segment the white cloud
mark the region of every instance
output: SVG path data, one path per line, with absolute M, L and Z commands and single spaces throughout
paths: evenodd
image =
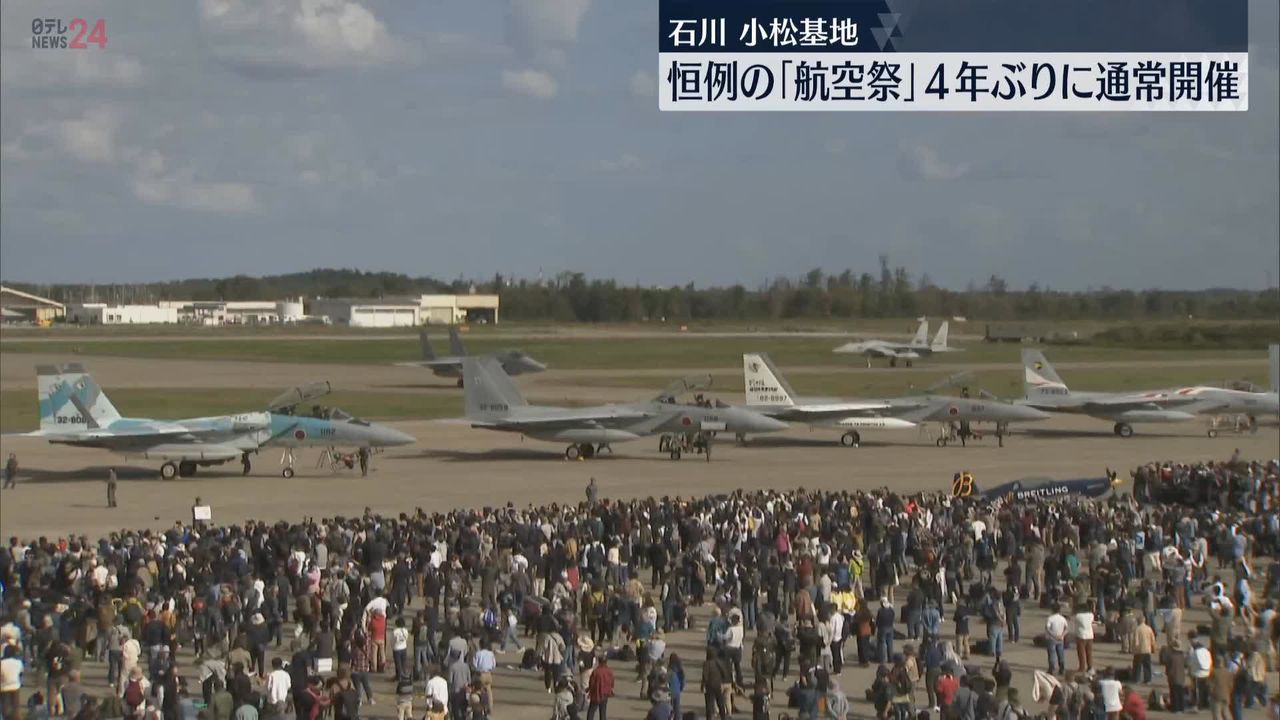
M 215 56 L 237 68 L 251 71 L 306 70 L 379 64 L 405 59 L 408 54 L 407 49 L 368 8 L 353 0 L 199 0 L 201 27 Z
M 61 152 L 83 162 L 100 163 L 110 163 L 120 157 L 116 136 L 122 121 L 119 111 L 108 105 L 97 105 L 87 109 L 78 117 L 47 122 L 28 124 L 21 136 L 9 143 L 20 148 L 23 139 L 29 137 L 41 138 L 54 144 Z
M 4 53 L 4 60 L 0 67 L 0 77 L 5 85 L 18 88 L 79 87 L 104 87 L 123 88 L 140 86 L 144 74 L 142 65 L 135 58 L 113 51 L 54 52 L 36 53 L 14 49 Z
M 656 96 L 657 92 L 657 83 L 655 77 L 650 73 L 643 71 L 636 71 L 633 75 L 630 81 L 630 90 L 633 96 L 647 98 Z
M 510 0 L 507 13 L 507 29 L 509 42 L 517 49 L 542 62 L 550 61 L 559 64 L 558 56 L 566 47 L 576 43 L 580 25 L 590 5 L 590 0 Z
M 629 153 L 624 153 L 615 159 L 605 160 L 601 162 L 601 169 L 607 172 L 615 172 L 635 170 L 640 168 L 642 164 L 640 158 L 633 154 Z
M 516 71 L 503 71 L 501 77 L 503 86 L 514 92 L 542 99 L 548 99 L 554 97 L 558 91 L 558 86 L 556 80 L 546 72 L 530 69 Z
M 166 156 L 158 149 L 121 141 L 119 136 L 126 125 L 123 113 L 114 106 L 100 105 L 85 110 L 81 116 L 28 127 L 20 137 L 4 145 L 4 155 L 10 159 L 18 159 L 27 156 L 21 141 L 26 137 L 47 138 L 63 154 L 77 161 L 117 167 L 137 199 L 150 204 L 166 205 L 193 210 L 233 213 L 247 212 L 258 207 L 252 186 L 236 182 L 206 182 L 197 179 L 193 168 L 170 169 Z
M 908 168 L 913 175 L 928 180 L 950 180 L 957 179 L 965 175 L 969 169 L 968 165 L 962 164 L 949 163 L 943 160 L 935 149 L 920 143 L 913 144 L 904 142 L 899 148 L 909 164 Z
M 163 156 L 156 153 L 148 164 L 136 167 L 131 182 L 131 189 L 138 199 L 149 204 L 177 207 L 182 209 L 223 213 L 243 213 L 257 209 L 258 204 L 252 187 L 244 183 L 232 182 L 202 182 L 195 179 L 194 174 L 190 169 L 167 173 Z

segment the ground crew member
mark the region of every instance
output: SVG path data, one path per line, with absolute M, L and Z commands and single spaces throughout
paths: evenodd
M 18 462 L 16 458 L 16 454 L 11 452 L 8 457 L 4 470 L 4 479 L 3 488 L 15 488 L 18 469 Z
M 596 504 L 598 497 L 598 489 L 595 478 L 591 477 L 588 485 L 585 491 L 588 504 L 592 506 Z
M 113 508 L 117 507 L 116 495 L 117 483 L 117 475 L 114 468 L 109 468 L 107 480 L 107 508 Z
M 368 448 L 363 447 L 359 449 L 358 454 L 359 463 L 361 468 L 362 476 L 367 476 L 370 456 L 370 452 Z

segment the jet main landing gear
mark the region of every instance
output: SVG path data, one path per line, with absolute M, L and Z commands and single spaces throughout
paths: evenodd
M 570 460 L 587 459 L 593 458 L 596 454 L 596 447 L 590 443 L 570 444 L 566 449 L 564 454 L 566 459 Z
M 1119 422 L 1114 425 L 1113 432 L 1118 436 L 1124 438 L 1132 437 L 1134 431 L 1129 423 Z
M 171 462 L 165 462 L 160 469 L 162 479 L 167 480 L 171 480 L 177 477 L 179 469 L 175 463 Z
M 856 431 L 848 431 L 843 434 L 840 439 L 841 444 L 845 447 L 860 447 L 860 433 Z

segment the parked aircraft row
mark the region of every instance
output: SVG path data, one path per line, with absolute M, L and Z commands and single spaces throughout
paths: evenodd
M 710 381 L 682 380 L 653 399 L 630 403 L 571 408 L 529 405 L 511 378 L 508 362 L 523 372 L 538 372 L 546 366 L 521 353 L 467 356 L 455 334 L 452 357 L 440 360 L 454 365 L 424 365 L 437 373 L 458 372 L 464 389 L 465 421 L 473 427 L 518 434 L 538 440 L 566 443 L 566 459 L 589 459 L 614 444 L 659 435 L 659 448 L 674 460 L 693 449 L 709 458 L 713 440 L 722 432 L 744 441 L 751 436 L 785 430 L 790 422 L 841 430 L 841 445 L 858 447 L 863 430 L 916 428 L 927 423 L 967 427 L 967 423 L 993 423 L 1001 440 L 1012 423 L 1041 421 L 1058 412 L 1082 414 L 1114 422 L 1114 432 L 1123 438 L 1133 435 L 1132 423 L 1184 421 L 1207 415 L 1280 415 L 1280 346 L 1270 347 L 1270 390 L 1252 391 L 1201 386 L 1120 393 L 1070 391 L 1040 350 L 1023 350 L 1024 397 L 1011 400 L 945 396 L 932 393 L 881 399 L 810 398 L 798 395 L 766 353 L 743 354 L 745 402 L 742 406 L 679 397 L 706 388 Z M 40 428 L 24 436 L 44 438 L 52 443 L 105 449 L 128 456 L 162 460 L 162 477 L 193 476 L 199 468 L 240 459 L 247 474 L 251 467 L 250 456 L 267 447 L 287 450 L 284 477 L 293 476 L 291 449 L 302 447 L 382 448 L 415 443 L 416 439 L 395 429 L 312 403 L 331 391 L 327 382 L 292 389 L 258 410 L 233 415 L 167 420 L 123 417 L 82 365 L 37 366 Z

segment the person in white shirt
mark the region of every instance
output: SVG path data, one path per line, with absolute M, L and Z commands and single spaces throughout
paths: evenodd
M 429 701 L 434 702 L 439 701 L 445 708 L 449 708 L 449 694 L 448 681 L 437 672 L 428 681 L 426 687 L 426 694 Z
M 1089 611 L 1087 607 L 1081 606 L 1073 616 L 1071 622 L 1071 634 L 1075 637 L 1076 642 L 1079 672 L 1087 672 L 1093 670 L 1093 651 L 1094 627 L 1095 619 L 1093 613 Z
M 1045 625 L 1046 637 L 1046 645 L 1048 657 L 1048 672 L 1054 675 L 1065 674 L 1065 641 L 1068 629 L 1068 621 L 1057 607 L 1047 620 Z
M 268 675 L 266 684 L 267 705 L 285 704 L 290 696 L 291 686 L 291 678 L 288 672 L 284 670 L 282 659 L 277 657 L 272 660 L 272 672 Z
M 4 645 L 3 658 L 0 662 L 0 717 L 15 718 L 19 717 L 19 697 L 22 686 L 22 675 L 24 668 L 17 646 L 13 645 Z
M 392 633 L 392 646 L 394 667 L 397 679 L 406 676 L 408 668 L 407 656 L 409 641 L 409 633 L 404 618 L 400 617 L 396 619 L 395 627 Z
M 1202 643 L 1199 639 L 1193 639 L 1187 658 L 1187 670 L 1193 682 L 1194 692 L 1193 698 L 1198 707 L 1207 708 L 1210 704 L 1210 677 L 1213 671 L 1213 659 L 1212 654 Z
M 1109 717 L 1116 717 L 1122 708 L 1121 694 L 1122 684 L 1113 677 L 1110 671 L 1106 671 L 1099 681 L 1099 691 L 1105 710 Z

